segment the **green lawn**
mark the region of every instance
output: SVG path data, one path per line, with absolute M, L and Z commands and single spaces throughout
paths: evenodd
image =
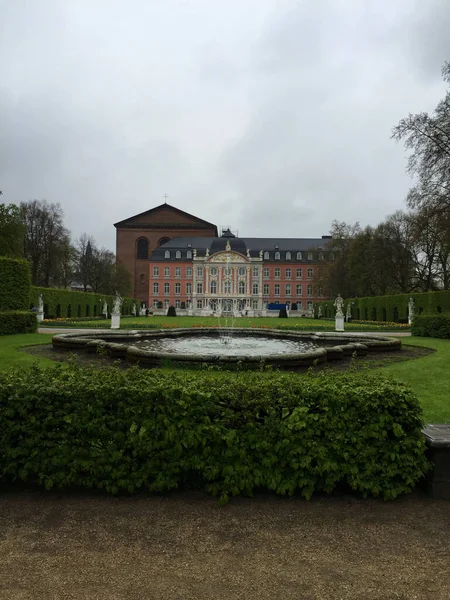
M 421 358 L 390 364 L 379 369 L 380 374 L 390 375 L 407 383 L 413 388 L 419 398 L 424 410 L 426 422 L 450 422 L 450 340 L 442 340 L 431 338 L 408 337 L 402 339 L 402 343 L 432 348 L 438 351 Z M 6 369 L 13 366 L 26 367 L 36 362 L 36 358 L 21 350 L 25 346 L 50 343 L 52 335 L 48 334 L 25 334 L 21 335 L 7 336 L 0 337 L 0 369 Z M 55 364 L 52 360 L 41 358 L 37 361 L 40 366 L 46 367 Z M 362 371 L 360 376 L 364 377 L 366 371 Z M 228 377 L 233 375 L 226 373 Z
M 225 324 L 225 318 L 209 317 L 200 317 L 180 316 L 174 317 L 158 316 L 150 317 L 121 317 L 121 328 L 132 329 L 171 327 L 192 327 L 207 326 L 214 327 Z M 276 317 L 254 318 L 241 317 L 234 320 L 234 325 L 238 327 L 285 327 L 319 331 L 334 331 L 335 324 L 334 320 L 299 318 L 280 319 Z M 110 328 L 111 320 L 101 319 L 90 320 L 66 319 L 43 321 L 42 327 Z M 349 323 L 345 324 L 346 329 L 356 331 L 391 331 L 395 330 L 408 331 L 409 326 L 393 323 L 378 323 L 368 322 L 366 323 Z

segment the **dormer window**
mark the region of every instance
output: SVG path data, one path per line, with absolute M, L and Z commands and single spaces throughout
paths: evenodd
M 319 254 L 318 259 L 320 260 L 324 260 L 324 256 L 323 252 L 319 252 Z
M 276 251 L 278 252 L 275 252 L 275 260 L 280 260 L 280 252 Z
M 303 258 L 302 252 L 297 252 L 297 260 L 302 260 Z
M 313 260 L 313 254 L 312 252 L 308 252 L 307 257 L 308 261 Z
M 267 252 L 264 252 L 264 258 L 265 260 L 269 260 L 269 252 L 265 251 Z
M 176 251 L 176 259 L 181 259 L 181 251 Z
M 286 260 L 291 260 L 291 254 L 290 252 L 286 252 Z
M 186 255 L 187 259 L 192 259 L 192 251 L 190 250 L 188 250 Z
M 164 257 L 166 258 L 170 258 L 170 252 L 171 251 L 167 250 L 166 249 Z

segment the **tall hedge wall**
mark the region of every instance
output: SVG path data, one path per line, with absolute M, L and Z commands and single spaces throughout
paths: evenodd
M 411 297 L 415 300 L 415 314 L 418 315 L 424 313 L 429 314 L 450 313 L 450 290 L 445 291 L 389 295 L 349 299 L 345 299 L 345 307 L 349 301 L 353 302 L 352 309 L 352 318 L 358 320 L 365 320 L 395 322 L 406 322 L 408 318 L 408 304 Z M 334 298 L 320 303 L 322 307 L 322 313 L 324 317 L 333 317 L 335 313 L 334 304 Z
M 38 295 L 42 293 L 44 304 L 44 318 L 64 318 L 93 317 L 102 315 L 103 301 L 107 302 L 109 311 L 111 310 L 114 298 L 113 296 L 88 292 L 70 291 L 71 290 L 37 287 L 31 287 L 31 304 L 37 307 L 38 299 Z M 124 298 L 122 309 L 122 315 L 131 315 L 132 308 L 134 301 L 139 308 L 140 302 L 131 298 Z
M 31 280 L 29 263 L 25 260 L 21 259 L 16 259 L 0 256 L 0 311 L 28 310 L 30 301 L 30 292 Z

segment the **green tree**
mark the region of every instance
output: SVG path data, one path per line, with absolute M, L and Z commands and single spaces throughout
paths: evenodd
M 0 204 L 0 255 L 15 258 L 19 258 L 23 256 L 25 228 L 21 218 L 21 212 L 19 207 L 13 204 Z

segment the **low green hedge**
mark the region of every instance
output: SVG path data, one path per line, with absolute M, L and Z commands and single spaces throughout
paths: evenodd
M 170 372 L 109 368 L 71 367 L 0 373 L 0 479 L 4 481 L 20 480 L 48 488 L 71 486 L 102 489 L 112 493 L 163 492 L 185 484 L 200 486 L 226 502 L 231 495 L 250 494 L 260 487 L 281 494 L 300 493 L 308 499 L 316 491 L 330 492 L 341 483 L 361 494 L 392 498 L 411 489 L 427 468 L 420 404 L 412 392 L 401 383 L 376 377 L 357 378 L 351 374 L 326 374 L 299 376 L 290 374 L 238 372 L 231 377 L 209 372 Z
M 438 315 L 418 315 L 414 317 L 411 329 L 412 335 L 418 336 L 440 338 L 450 339 L 450 314 L 440 314 Z
M 36 315 L 29 311 L 8 311 L 6 312 L 0 312 L 0 336 L 22 333 L 32 333 L 37 331 L 37 322 Z

